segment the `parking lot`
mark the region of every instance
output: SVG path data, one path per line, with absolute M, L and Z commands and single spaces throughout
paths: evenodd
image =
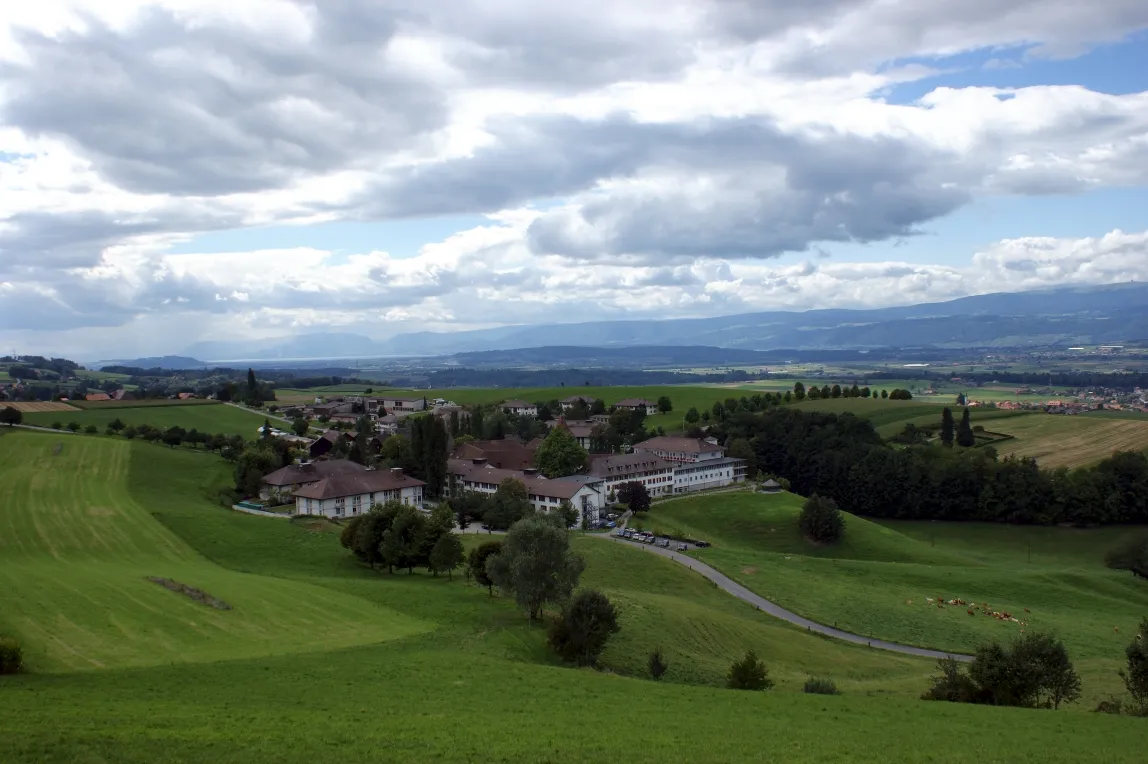
M 709 546 L 708 542 L 700 540 L 696 541 L 684 541 L 660 537 L 643 531 L 622 527 L 613 531 L 613 535 L 621 539 L 629 540 L 633 542 L 656 546 L 666 549 L 685 552 L 705 546 Z

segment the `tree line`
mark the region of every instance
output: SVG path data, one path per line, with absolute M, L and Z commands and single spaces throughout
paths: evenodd
M 832 498 L 845 511 L 863 516 L 887 518 L 990 521 L 1029 524 L 1123 524 L 1148 522 L 1148 456 L 1138 452 L 1116 452 L 1091 468 L 1042 470 L 1032 458 L 999 458 L 991 447 L 958 449 L 932 445 L 895 447 L 883 441 L 868 420 L 849 413 L 836 414 L 781 407 L 758 414 L 738 414 L 712 430 L 722 443 L 744 439 L 750 442 L 755 468 L 788 479 L 794 492 L 807 496 L 815 494 Z

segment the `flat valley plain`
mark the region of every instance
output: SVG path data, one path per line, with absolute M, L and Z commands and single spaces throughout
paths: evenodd
M 934 668 L 931 662 L 811 636 L 740 603 L 683 567 L 634 547 L 575 533 L 574 548 L 587 559 L 583 584 L 603 589 L 618 605 L 622 630 L 607 647 L 601 670 L 560 667 L 546 646 L 544 628 L 529 624 L 507 599 L 455 577 L 377 573 L 353 561 L 337 543 L 338 525 L 251 517 L 213 505 L 211 497 L 229 478 L 227 464 L 214 455 L 138 442 L 4 430 L 0 438 L 0 466 L 8 491 L 0 512 L 0 631 L 16 634 L 28 650 L 28 673 L 0 679 L 0 762 L 47 762 L 650 761 L 1062 762 L 1143 760 L 1144 720 L 1087 713 L 1085 704 L 1060 712 L 950 705 L 917 700 Z M 1069 627 L 1078 615 L 1123 622 L 1148 607 L 1145 591 L 1096 567 L 1093 555 L 1111 540 L 1107 529 L 1067 542 L 1052 534 L 1036 555 L 1039 565 L 1011 591 L 1003 560 L 1022 554 L 1014 529 L 983 528 L 924 541 L 921 527 L 890 528 L 851 519 L 849 542 L 837 550 L 811 549 L 792 533 L 792 499 L 720 494 L 655 505 L 650 520 L 693 524 L 724 544 L 711 550 L 719 567 L 758 568 L 740 576 L 755 583 L 791 564 L 809 569 L 810 586 L 792 589 L 790 605 L 826 615 L 853 598 L 872 614 L 844 616 L 863 626 L 967 649 L 994 630 L 962 630 L 966 614 L 891 603 L 876 594 L 884 586 L 927 593 L 945 582 L 953 593 L 991 580 L 1001 600 L 1035 603 L 1034 614 L 1063 629 L 1092 694 L 1122 649 L 1124 637 L 1085 647 L 1094 626 Z M 749 647 L 764 657 L 778 686 L 765 694 L 721 690 L 726 668 Z M 234 609 L 219 612 L 144 580 L 149 574 L 175 578 L 227 601 Z M 835 697 L 803 695 L 800 684 L 810 675 L 832 677 L 845 694 Z M 645 656 L 661 645 L 672 665 L 660 684 L 645 678 Z M 897 629 L 883 628 L 881 614 L 902 613 Z

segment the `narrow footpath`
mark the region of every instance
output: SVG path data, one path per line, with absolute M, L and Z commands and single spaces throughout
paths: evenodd
M 598 537 L 637 547 L 673 560 L 710 580 L 727 593 L 752 605 L 765 613 L 816 633 L 857 644 L 907 655 L 937 659 L 952 658 L 964 662 L 972 661 L 972 656 L 916 647 L 863 636 L 844 631 L 812 621 L 787 610 L 752 592 L 705 563 L 672 550 L 619 538 L 612 533 Z

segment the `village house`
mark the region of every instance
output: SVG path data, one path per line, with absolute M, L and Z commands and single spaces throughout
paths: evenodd
M 436 402 L 432 410 L 433 415 L 442 419 L 448 423 L 453 415 L 461 422 L 469 421 L 471 414 L 469 410 L 460 405 L 446 402 L 440 404 Z
M 577 524 L 597 521 L 604 504 L 603 483 L 595 477 L 575 476 L 571 478 L 547 479 L 532 467 L 521 470 L 510 470 L 494 467 L 481 458 L 473 459 L 448 459 L 448 493 L 455 495 L 466 490 L 489 495 L 494 494 L 505 479 L 513 479 L 522 483 L 526 489 L 529 501 L 536 511 L 547 512 L 556 511 L 564 501 L 569 502 L 578 513 Z
M 520 416 L 536 417 L 538 413 L 537 405 L 521 400 L 509 400 L 502 403 L 502 409 L 509 414 Z
M 649 453 L 635 452 L 628 454 L 594 455 L 590 457 L 589 474 L 602 480 L 607 495 L 612 492 L 616 494 L 621 485 L 630 482 L 643 483 L 651 497 L 673 494 L 674 484 L 675 465 Z
M 572 395 L 560 401 L 561 408 L 565 411 L 576 406 L 581 403 L 588 407 L 592 405 L 595 399 L 591 396 L 577 395 Z
M 537 444 L 530 445 L 513 438 L 501 440 L 474 441 L 457 446 L 451 456 L 455 459 L 466 460 L 483 459 L 488 464 L 496 468 L 512 470 L 523 470 L 533 467 Z
M 100 402 L 112 400 L 109 394 L 101 392 L 99 393 L 93 393 L 85 395 L 85 401 L 94 402 Z
M 563 416 L 556 420 L 551 420 L 546 423 L 551 429 L 562 428 L 567 430 L 575 439 L 581 447 L 589 452 L 591 448 L 591 442 L 596 428 L 604 428 L 604 425 L 597 422 L 586 420 L 573 420 L 567 421 Z
M 265 500 L 289 497 L 294 490 L 317 482 L 325 478 L 364 471 L 364 466 L 348 460 L 310 461 L 304 461 L 288 465 L 263 476 L 261 483 L 260 498 Z
M 347 434 L 334 430 L 326 430 L 320 437 L 310 444 L 308 449 L 310 458 L 315 459 L 321 457 L 330 452 L 335 445 L 340 439 L 349 440 Z
M 297 515 L 319 515 L 331 518 L 352 517 L 366 513 L 372 505 L 398 501 L 405 505 L 423 509 L 423 502 L 425 483 L 405 474 L 401 468 L 381 469 L 367 468 L 360 472 L 352 472 L 325 478 L 294 490 Z
M 646 399 L 634 398 L 628 398 L 617 402 L 613 406 L 617 409 L 636 411 L 640 411 L 646 415 L 657 413 L 657 404 Z

